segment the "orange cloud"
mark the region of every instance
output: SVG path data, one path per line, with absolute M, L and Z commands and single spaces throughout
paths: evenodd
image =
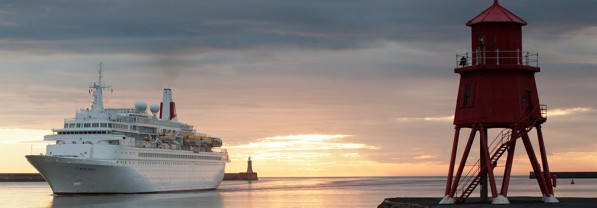
M 453 121 L 454 117 L 454 115 L 450 115 L 452 116 L 446 116 L 428 117 L 413 118 L 405 117 L 400 117 L 396 119 L 399 122 L 408 122 L 421 121 L 440 122 L 449 122 Z
M 575 108 L 556 109 L 548 109 L 548 116 L 565 116 L 572 115 L 576 114 L 589 112 L 593 111 L 593 109 L 589 107 L 577 107 Z
M 226 147 L 231 155 L 232 162 L 229 169 L 235 169 L 241 171 L 246 167 L 245 158 L 251 155 L 253 162 L 254 170 L 258 172 L 260 171 L 268 176 L 331 176 L 346 175 L 346 168 L 354 168 L 357 163 L 359 167 L 367 167 L 371 166 L 372 162 L 368 161 L 363 157 L 362 152 L 369 150 L 376 150 L 380 147 L 365 144 L 346 141 L 347 138 L 353 137 L 353 135 L 348 135 L 338 134 L 334 135 L 318 134 L 305 134 L 301 135 L 294 135 L 267 137 L 263 138 L 256 142 L 251 142 L 247 144 L 231 146 Z

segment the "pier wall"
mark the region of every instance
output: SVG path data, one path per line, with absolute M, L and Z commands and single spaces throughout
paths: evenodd
M 36 173 L 0 173 L 0 182 L 42 182 L 46 180 L 40 175 L 41 174 Z
M 556 178 L 597 178 L 597 172 L 551 172 L 551 174 L 556 176 Z M 530 172 L 530 174 L 529 178 L 534 179 L 536 178 L 534 172 Z
M 257 172 L 248 173 L 246 172 L 241 172 L 239 173 L 225 173 L 224 180 L 258 180 Z

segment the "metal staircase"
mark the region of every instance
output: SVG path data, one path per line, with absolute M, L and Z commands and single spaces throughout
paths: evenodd
M 546 118 L 546 105 L 540 105 L 530 110 L 524 111 L 518 121 L 509 128 L 503 129 L 489 145 L 489 147 L 491 156 L 490 161 L 494 168 L 500 158 L 508 149 L 511 143 L 517 141 L 515 140 L 525 135 L 530 131 L 531 131 L 536 124 L 545 122 Z M 481 168 L 479 159 L 469 170 L 466 175 L 462 176 L 458 186 L 457 193 L 461 193 L 459 197 L 456 200 L 457 203 L 462 203 L 469 197 L 479 184 L 483 176 L 485 176 L 487 172 L 487 168 Z M 515 136 L 511 136 L 513 132 Z
M 480 167 L 480 158 L 471 168 L 467 173 L 462 179 L 458 186 L 458 193 L 461 193 L 459 197 L 456 200 L 457 203 L 462 203 L 469 197 L 479 184 L 483 176 L 487 174 L 487 169 Z M 509 146 L 511 139 L 512 129 L 508 128 L 503 130 L 493 141 L 489 148 L 493 147 L 492 154 L 490 160 L 492 164 L 496 164 L 500 157 L 505 153 Z M 499 143 L 501 145 L 495 145 Z

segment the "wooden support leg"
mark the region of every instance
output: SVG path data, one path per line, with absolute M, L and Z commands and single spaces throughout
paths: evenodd
M 449 195 L 450 193 L 450 188 L 452 184 L 453 175 L 455 163 L 455 158 L 456 158 L 458 142 L 460 130 L 461 128 L 458 126 L 456 126 L 455 129 L 454 137 L 451 155 L 450 161 L 450 165 L 448 174 L 447 181 L 445 189 L 445 193 L 444 196 Z
M 480 130 L 481 134 L 481 139 L 480 139 L 482 147 L 482 152 L 484 161 L 480 161 L 486 170 L 490 185 L 491 192 L 492 194 L 492 198 L 496 198 L 497 196 L 497 191 L 496 184 L 493 172 L 493 167 L 491 163 L 491 158 L 489 154 L 488 146 L 487 141 L 487 132 L 485 128 L 483 127 L 482 126 Z
M 516 137 L 515 133 L 512 133 L 511 138 L 509 143 L 507 160 L 506 163 L 504 173 L 501 190 L 501 194 L 502 196 L 507 197 L 507 193 L 509 185 L 510 175 L 511 177 L 511 171 L 513 163 L 513 159 L 515 150 L 516 142 Z
M 458 170 L 453 182 L 452 185 L 449 196 L 454 197 L 461 176 L 469 154 L 475 136 L 478 129 L 476 126 L 471 129 L 471 133 L 470 134 L 462 156 Z
M 547 196 L 548 193 L 546 183 L 545 185 L 545 180 L 542 173 L 541 172 L 541 168 L 538 162 L 534 151 L 528 135 L 524 134 L 526 135 L 522 136 L 522 140 L 526 150 L 534 172 L 536 177 L 543 196 Z
M 480 136 L 479 149 L 479 171 L 480 175 L 479 176 L 479 200 L 481 203 L 488 202 L 490 201 L 488 195 L 488 182 L 487 167 L 485 164 L 485 159 L 486 157 L 483 150 L 487 148 L 485 147 L 484 147 L 486 143 L 486 137 Z M 481 128 L 480 131 L 484 131 L 483 132 L 479 134 L 484 135 L 483 134 L 487 135 L 487 129 Z M 485 143 L 481 141 L 485 140 Z
M 541 156 L 543 168 L 543 172 L 546 184 L 548 190 L 547 190 L 550 195 L 554 194 L 553 188 L 551 180 L 551 174 L 549 168 L 544 141 L 540 125 L 537 125 L 536 128 L 538 137 L 538 141 L 540 149 Z

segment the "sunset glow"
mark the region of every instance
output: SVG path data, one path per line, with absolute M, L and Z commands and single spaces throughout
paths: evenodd
M 379 147 L 367 145 L 362 143 L 354 143 L 346 142 L 345 138 L 354 137 L 351 135 L 341 135 L 305 134 L 303 135 L 298 135 L 278 136 L 263 138 L 258 141 L 242 145 L 228 146 L 229 151 L 235 153 L 232 159 L 240 161 L 240 169 L 244 165 L 242 161 L 246 161 L 246 157 L 250 155 L 255 162 L 254 166 L 266 172 L 273 172 L 269 169 L 275 169 L 281 166 L 275 164 L 281 164 L 286 167 L 286 171 L 278 173 L 280 176 L 287 175 L 306 174 L 311 175 L 324 174 L 340 166 L 347 165 L 341 161 L 356 160 L 363 162 L 358 151 L 379 149 Z
M 592 110 L 592 108 L 582 107 L 578 107 L 574 108 L 558 109 L 552 109 L 548 110 L 548 116 L 558 116 L 571 115 L 575 114 L 591 112 Z
M 489 5 L 488 1 L 437 1 L 389 1 L 379 2 L 343 1 L 263 1 L 258 7 L 251 1 L 208 1 L 197 3 L 160 5 L 144 2 L 82 1 L 76 4 L 60 1 L 25 1 L 0 5 L 0 44 L 0 62 L 2 67 L 0 81 L 0 172 L 36 172 L 23 156 L 46 152 L 43 136 L 63 127 L 64 120 L 73 118 L 77 110 L 91 108 L 93 97 L 87 89 L 97 78 L 98 64 L 102 61 L 104 81 L 113 88 L 104 96 L 104 106 L 111 108 L 132 108 L 137 100 L 160 105 L 163 88 L 171 88 L 179 121 L 193 126 L 199 132 L 223 139 L 223 149 L 228 149 L 231 162 L 226 165 L 226 172 L 246 172 L 247 158 L 251 156 L 254 170 L 261 176 L 383 176 L 447 175 L 454 138 L 454 118 L 460 75 L 454 72 L 457 62 L 454 54 L 471 53 L 471 30 L 465 23 Z M 568 3 L 561 1 L 525 1 L 503 0 L 498 2 L 529 23 L 523 29 L 524 49 L 541 55 L 537 64 L 540 69 L 535 75 L 540 104 L 547 105 L 547 120 L 542 126 L 550 169 L 554 171 L 597 171 L 597 127 L 597 61 L 595 57 L 597 31 L 593 0 Z M 513 174 L 527 175 L 531 168 L 524 148 L 518 144 Z M 460 133 L 460 142 L 465 143 L 469 128 Z M 474 143 L 471 155 L 478 156 L 479 143 Z M 490 129 L 488 136 L 493 139 L 500 130 Z

